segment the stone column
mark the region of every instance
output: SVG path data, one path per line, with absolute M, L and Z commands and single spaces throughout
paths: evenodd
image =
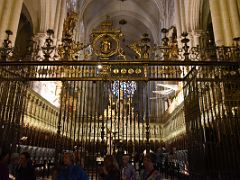
M 176 23 L 177 32 L 177 36 L 180 37 L 181 37 L 182 30 L 181 25 L 181 16 L 180 18 L 181 14 L 180 12 L 181 10 L 180 9 L 179 0 L 176 0 L 174 1 L 175 5 L 175 11 L 176 15 L 175 13 L 176 20 L 175 24 Z
M 50 26 L 50 14 L 49 1 L 47 0 L 39 0 L 41 1 L 40 4 L 41 5 L 40 12 L 40 25 L 39 32 L 45 32 L 50 28 L 49 24 Z
M 58 0 L 57 3 L 56 12 L 55 16 L 54 31 L 54 37 L 57 38 L 58 37 L 58 33 L 59 23 L 61 11 L 61 6 L 62 0 Z
M 224 45 L 231 46 L 233 42 L 232 30 L 230 21 L 229 16 L 230 18 L 228 6 L 226 2 L 230 0 L 219 0 L 220 5 L 220 9 L 222 20 L 222 26 L 224 35 L 224 39 L 225 41 Z
M 3 1 L 1 5 L 2 5 L 1 10 L 2 8 L 2 14 L 0 22 L 0 42 L 2 45 L 2 43 L 6 36 L 5 31 L 6 31 L 8 27 L 8 23 L 11 15 L 13 3 L 15 1 L 11 0 L 0 0 Z
M 238 8 L 237 0 L 228 0 L 229 7 L 229 11 L 232 30 L 233 34 L 233 38 L 238 37 L 240 37 L 240 19 L 239 14 L 240 16 L 240 10 Z M 240 2 L 239 0 L 238 1 L 240 6 Z M 239 5 L 239 8 L 240 8 L 240 7 Z
M 49 25 L 50 23 L 49 27 L 50 29 L 54 29 L 55 19 L 55 18 L 57 11 L 57 7 L 59 0 L 57 1 L 49 1 L 50 9 L 50 18 L 49 18 L 50 20 Z
M 62 35 L 64 20 L 66 16 L 66 0 L 62 0 L 61 6 L 60 17 L 58 27 L 58 32 L 56 32 L 56 36 L 58 40 L 61 40 L 62 39 Z
M 187 31 L 186 26 L 186 21 L 185 10 L 185 6 L 184 1 L 180 1 L 179 3 L 180 11 L 181 25 L 182 32 L 186 32 Z
M 213 26 L 214 34 L 215 38 L 215 42 L 217 46 L 220 46 L 224 44 L 224 37 L 222 25 L 222 22 L 219 9 L 220 9 L 219 2 L 219 0 L 210 0 L 209 2 L 211 14 Z
M 0 0 L 0 4 L 2 5 L 0 8 L 0 22 L 1 20 L 3 8 L 4 6 L 3 7 L 4 1 L 5 0 Z
M 237 3 L 238 9 L 239 15 L 240 13 L 240 1 L 238 0 Z

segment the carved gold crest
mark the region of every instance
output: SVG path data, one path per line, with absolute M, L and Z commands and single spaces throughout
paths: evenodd
M 91 36 L 91 41 L 93 49 L 94 54 L 102 59 L 108 59 L 111 57 L 116 55 L 123 56 L 121 52 L 122 52 L 121 48 L 120 47 L 120 39 L 121 39 L 123 35 L 121 31 L 119 29 L 115 29 L 113 28 L 113 24 L 109 17 L 107 17 L 107 19 L 100 24 L 99 28 L 93 30 Z

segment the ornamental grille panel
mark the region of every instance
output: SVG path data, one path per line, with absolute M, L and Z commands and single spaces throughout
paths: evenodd
M 238 170 L 240 166 L 239 147 L 239 112 L 240 108 L 239 74 L 232 73 L 231 77 L 226 74 L 221 77 L 223 78 L 210 81 L 197 77 L 199 72 L 195 69 L 193 69 L 186 78 L 184 90 L 184 96 L 185 116 L 186 128 L 188 147 L 190 170 L 193 174 L 206 174 L 216 176 L 216 174 L 220 174 L 222 178 L 227 178 L 231 177 L 234 178 L 238 177 Z M 234 67 L 229 68 L 233 70 L 238 67 Z M 226 71 L 224 67 L 221 71 Z
M 137 170 L 141 169 L 143 152 L 154 151 L 164 147 L 168 149 L 177 148 L 178 155 L 182 155 L 177 161 L 182 172 L 188 171 L 193 176 L 199 174 L 225 179 L 234 179 L 239 175 L 240 163 L 239 151 L 240 143 L 239 138 L 240 90 L 240 38 L 235 38 L 233 46 L 227 47 L 223 46 L 217 47 L 210 43 L 208 36 L 196 47 L 189 47 L 188 33 L 182 33 L 181 43 L 178 43 L 176 28 L 173 26 L 168 29 L 162 29 L 163 36 L 162 45 L 154 45 L 148 34 L 144 33 L 140 39 L 125 46 L 122 31 L 113 27 L 113 22 L 109 17 L 93 30 L 90 36 L 90 45 L 74 41 L 78 13 L 69 12 L 64 22 L 62 44 L 56 47 L 53 39 L 54 31 L 48 29 L 44 44 L 31 41 L 25 55 L 20 56 L 17 47 L 13 47 L 10 38 L 13 32 L 6 30 L 7 36 L 0 50 L 0 142 L 1 148 L 9 147 L 12 152 L 18 151 L 29 151 L 38 170 L 45 169 L 46 164 L 52 166 L 61 163 L 63 152 L 70 151 L 75 153 L 76 160 L 88 173 L 90 179 L 98 178 L 97 169 L 106 154 L 114 154 L 121 166 L 121 155 L 126 152 L 131 155 L 131 160 Z M 46 82 L 56 84 L 47 90 L 59 97 L 54 99 L 46 94 Z
M 90 177 L 96 177 L 94 173 L 105 154 L 115 154 L 118 158 L 126 151 L 132 155 L 135 167 L 141 158 L 140 154 L 145 150 L 151 150 L 155 151 L 164 144 L 170 147 L 172 143 L 176 148 L 188 151 L 189 169 L 192 174 L 200 173 L 213 175 L 217 173 L 226 176 L 238 173 L 239 165 L 239 113 L 240 104 L 239 91 L 239 62 L 228 63 L 220 62 L 190 62 L 185 61 L 165 62 L 118 62 L 102 61 L 103 69 L 96 69 L 100 62 L 77 62 L 69 61 L 67 62 L 11 62 L 4 62 L 0 63 L 1 87 L 1 146 L 10 145 L 13 151 L 25 149 L 30 150 L 36 162 L 41 163 L 47 160 L 52 163 L 60 161 L 63 151 L 74 151 L 77 157 L 81 156 L 78 162 L 88 171 Z M 170 141 L 165 139 L 166 133 L 161 129 L 168 119 L 176 119 L 182 120 L 184 114 L 176 112 L 176 116 L 169 117 L 164 115 L 164 111 L 156 107 L 156 99 L 152 97 L 155 86 L 164 82 L 169 83 L 183 82 L 185 121 L 184 125 L 180 125 L 175 121 L 176 125 L 171 125 L 171 132 L 177 131 L 179 127 L 185 127 L 187 132 L 183 131 L 178 135 L 174 135 Z M 58 81 L 61 85 L 60 107 L 53 106 L 32 90 L 33 84 L 38 81 Z M 7 133 L 11 138 L 5 139 Z M 183 137 L 178 141 L 177 137 Z M 162 104 L 163 108 L 167 101 Z

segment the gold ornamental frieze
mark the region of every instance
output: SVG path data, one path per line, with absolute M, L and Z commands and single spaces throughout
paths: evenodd
M 20 79 L 25 80 L 30 79 L 31 81 L 44 80 L 50 80 L 69 79 L 74 78 L 86 80 L 100 80 L 101 78 L 108 79 L 114 79 L 112 78 L 121 79 L 136 79 L 163 80 L 183 80 L 194 67 L 198 71 L 197 78 L 208 81 L 218 80 L 219 81 L 228 81 L 229 78 L 238 77 L 240 73 L 240 66 L 238 62 L 226 63 L 224 64 L 220 62 L 214 64 L 210 62 L 199 63 L 195 62 L 195 67 L 189 65 L 189 62 L 166 63 L 160 62 L 150 61 L 142 63 L 143 62 L 137 62 L 123 61 L 119 62 L 114 60 L 112 61 L 95 61 L 73 62 L 22 62 L 21 64 L 12 62 L 6 62 L 1 64 L 0 71 L 1 77 L 4 79 L 8 78 L 10 80 L 15 79 Z
M 112 66 L 111 69 L 111 76 L 116 77 L 143 77 L 143 71 L 144 73 L 143 67 L 139 66 Z
M 179 74 L 183 72 L 181 69 L 173 69 L 167 68 L 169 69 L 156 69 L 150 70 L 151 75 L 152 74 L 157 74 L 155 75 L 160 74 L 170 75 L 173 74 Z
M 51 69 L 40 69 L 36 71 L 32 70 L 31 72 L 32 76 L 34 74 L 39 77 L 39 76 L 48 77 L 56 77 L 61 76 L 59 77 L 70 76 L 94 76 L 98 74 L 98 72 L 96 68 L 94 69 L 89 69 L 77 68 L 67 67 L 63 68 L 64 67 L 53 70 Z

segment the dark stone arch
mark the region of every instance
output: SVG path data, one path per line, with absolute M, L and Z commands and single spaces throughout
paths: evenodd
M 31 17 L 25 5 L 23 3 L 22 9 L 18 26 L 17 34 L 15 43 L 15 47 L 16 47 L 20 57 L 24 57 L 25 56 L 27 52 L 27 48 L 31 39 L 31 38 L 33 35 L 33 25 Z

